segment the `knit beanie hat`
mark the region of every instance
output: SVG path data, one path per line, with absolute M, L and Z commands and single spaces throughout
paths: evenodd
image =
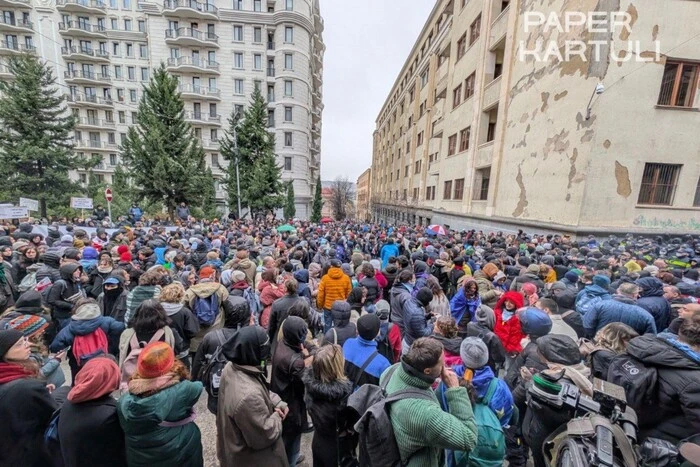
M 147 345 L 140 353 L 137 362 L 137 367 L 136 372 L 140 377 L 150 379 L 165 375 L 173 366 L 175 359 L 174 353 L 172 347 L 165 342 L 159 341 Z
M 577 283 L 579 279 L 579 275 L 577 274 L 573 271 L 567 271 L 564 276 L 569 282 L 573 283 Z
M 22 332 L 18 330 L 13 329 L 0 330 L 0 360 L 4 358 L 4 357 L 11 347 L 15 345 L 23 336 Z
M 488 279 L 493 279 L 499 270 L 497 266 L 496 265 L 492 263 L 487 263 L 489 264 L 484 265 L 482 269 L 482 271 L 490 278 Z
M 84 321 L 91 320 L 97 318 L 101 316 L 101 311 L 99 306 L 96 302 L 94 303 L 86 303 L 80 306 L 71 317 L 73 320 L 80 321 Z
M 539 271 L 540 269 L 538 264 L 530 264 L 527 268 L 527 273 L 535 274 L 539 274 Z
M 85 247 L 82 252 L 82 258 L 85 260 L 96 260 L 98 256 L 98 253 L 96 249 L 92 247 Z
M 75 382 L 73 387 L 67 395 L 67 399 L 74 403 L 78 403 L 98 399 L 110 393 L 119 388 L 120 376 L 120 371 L 118 366 L 112 359 L 104 357 L 90 359 L 75 376 Z
M 73 242 L 73 238 L 71 235 L 65 234 L 61 237 L 61 242 L 64 242 L 72 244 Z
M 380 319 L 374 314 L 365 314 L 359 318 L 356 324 L 357 328 L 358 335 L 362 338 L 366 340 L 370 341 L 376 338 L 379 333 L 380 327 Z
M 129 250 L 128 246 L 124 245 L 119 245 L 117 248 L 117 252 L 120 256 L 125 253 L 129 252 Z
M 476 312 L 476 317 L 478 324 L 482 325 L 493 331 L 495 327 L 495 314 L 493 309 L 483 304 L 481 304 Z
M 242 271 L 233 271 L 231 275 L 231 279 L 233 284 L 244 281 L 246 280 L 246 276 L 244 272 Z
M 549 334 L 552 328 L 552 322 L 549 316 L 543 311 L 533 307 L 527 307 L 519 316 L 523 333 L 529 336 L 536 337 L 540 337 Z
M 427 307 L 433 299 L 433 294 L 431 290 L 427 287 L 423 287 L 417 292 L 416 299 L 425 307 Z
M 126 252 L 120 254 L 120 261 L 123 262 L 131 262 L 132 260 L 132 256 L 130 252 L 126 251 Z
M 385 300 L 379 300 L 375 305 L 376 313 L 380 320 L 385 320 L 389 318 L 390 310 L 390 304 Z
M 607 290 L 610 286 L 610 280 L 607 276 L 598 274 L 600 275 L 595 275 L 592 280 L 593 284 L 597 285 L 602 288 Z
M 460 356 L 465 367 L 465 368 L 474 370 L 482 368 L 487 364 L 489 356 L 488 348 L 484 342 L 477 337 L 467 337 L 462 342 L 460 348 Z
M 13 319 L 7 324 L 7 329 L 15 329 L 21 332 L 26 337 L 30 337 L 48 328 L 48 322 L 42 317 L 35 315 L 22 315 Z

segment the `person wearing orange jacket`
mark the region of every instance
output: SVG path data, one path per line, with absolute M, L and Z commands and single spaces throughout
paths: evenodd
M 324 326 L 324 333 L 328 331 L 333 325 L 332 315 L 330 311 L 334 302 L 338 300 L 345 301 L 351 292 L 352 286 L 350 278 L 342 271 L 341 267 L 342 263 L 336 259 L 332 259 L 330 267 L 326 275 L 321 279 L 318 290 L 317 301 L 318 308 L 323 310 Z

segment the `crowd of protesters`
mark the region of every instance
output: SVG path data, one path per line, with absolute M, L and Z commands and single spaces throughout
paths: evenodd
M 323 224 L 294 221 L 280 234 L 275 219 L 194 221 L 183 204 L 175 229 L 145 219 L 140 209 L 119 222 L 118 229 L 108 234 L 97 218 L 92 235 L 76 224 L 50 225 L 45 238 L 29 223 L 0 226 L 0 418 L 0 465 L 45 466 L 202 466 L 203 462 L 201 435 L 193 408 L 206 389 L 207 408 L 216 415 L 216 451 L 220 466 L 292 466 L 305 462 L 300 447 L 302 434 L 313 432 L 311 466 L 360 466 L 363 439 L 357 432 L 358 411 L 354 395 L 378 385 L 392 401 L 388 414 L 402 466 L 546 465 L 545 440 L 575 415 L 534 402 L 528 391 L 536 374 L 556 374 L 590 396 L 593 377 L 619 383 L 621 355 L 653 375 L 643 397 L 628 392 L 628 402 L 638 416 L 639 440 L 654 439 L 685 447 L 678 462 L 697 463 L 700 423 L 700 238 L 689 236 L 633 237 L 575 240 L 566 235 L 465 231 L 439 235 L 427 228 L 346 222 Z

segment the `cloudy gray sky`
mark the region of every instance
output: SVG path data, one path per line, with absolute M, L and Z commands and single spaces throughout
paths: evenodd
M 324 180 L 330 180 L 339 175 L 347 176 L 349 180 L 355 181 L 362 172 L 371 165 L 372 149 L 372 133 L 375 127 L 375 120 L 404 62 L 434 5 L 434 0 L 365 0 L 359 1 L 321 0 L 320 6 L 325 25 L 323 36 L 327 48 L 324 57 L 323 88 L 324 102 L 322 137 L 321 175 Z

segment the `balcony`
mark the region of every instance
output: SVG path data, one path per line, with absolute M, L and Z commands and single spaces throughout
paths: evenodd
M 59 33 L 63 35 L 70 36 L 90 37 L 97 38 L 106 38 L 106 28 L 102 25 L 94 24 L 78 21 L 59 22 Z
M 109 55 L 106 51 L 95 50 L 91 48 L 75 46 L 61 48 L 61 53 L 64 58 L 74 60 L 76 59 L 81 60 L 99 62 L 109 62 Z
M 275 49 L 275 42 L 269 41 L 267 43 L 267 50 L 270 51 L 274 51 Z
M 478 146 L 475 157 L 475 167 L 478 168 L 488 166 L 492 164 L 494 142 L 490 141 L 482 144 Z
M 66 82 L 78 84 L 97 84 L 99 85 L 107 83 L 111 83 L 111 76 L 87 71 L 75 70 L 64 71 L 64 78 Z
M 190 72 L 196 73 L 201 72 L 219 74 L 219 64 L 218 62 L 206 60 L 194 57 L 181 56 L 183 57 L 171 58 L 167 59 L 167 67 L 169 71 Z
M 67 104 L 75 106 L 102 107 L 113 107 L 113 100 L 110 98 L 99 97 L 95 95 L 71 94 L 67 94 Z
M 220 144 L 219 140 L 217 139 L 209 139 L 199 138 L 200 143 L 204 149 L 211 150 L 219 150 Z
M 275 76 L 275 68 L 273 67 L 268 67 L 267 70 L 267 77 L 272 78 L 276 77 Z
M 205 124 L 217 126 L 221 126 L 221 117 L 220 115 L 204 113 L 205 112 L 186 112 L 185 117 L 186 121 L 195 124 Z
M 449 61 L 445 60 L 441 66 L 437 70 L 435 78 L 435 101 L 446 97 L 446 94 L 448 82 L 448 77 Z
M 489 50 L 493 50 L 498 44 L 507 34 L 509 14 L 511 10 L 510 6 L 505 8 L 493 22 L 491 25 L 489 37 Z
M 179 85 L 178 89 L 181 94 L 183 98 L 206 99 L 220 100 L 220 90 L 207 87 L 190 84 Z
M 218 19 L 218 8 L 212 4 L 206 3 L 202 3 L 192 0 L 165 0 L 164 3 L 163 13 L 168 16 L 184 18 Z
M 484 88 L 482 109 L 487 110 L 492 108 L 498 104 L 500 98 L 501 86 L 501 76 L 493 80 Z
M 27 9 L 32 9 L 31 5 L 30 0 L 0 0 L 0 7 L 22 8 Z
M 96 0 L 56 0 L 56 6 L 59 11 L 66 12 L 84 13 L 102 15 L 106 14 L 106 5 L 102 1 Z
M 29 31 L 33 31 L 33 24 L 31 21 L 25 20 L 18 18 L 14 18 L 0 17 L 0 30 L 3 31 L 24 32 Z
M 115 143 L 110 143 L 97 140 L 74 140 L 74 149 L 83 150 L 97 150 L 114 151 L 118 150 L 118 145 Z
M 215 34 L 201 31 L 191 28 L 183 27 L 176 29 L 170 29 L 165 31 L 165 40 L 167 44 L 200 47 L 218 47 L 218 36 Z
M 2 64 L 0 64 L 0 79 L 4 79 L 5 80 L 10 79 L 14 79 L 14 76 L 10 70 L 8 65 Z
M 36 47 L 24 45 L 14 41 L 0 41 L 0 54 L 11 55 L 19 54 L 24 53 L 36 53 Z
M 116 122 L 112 120 L 108 120 L 100 119 L 92 117 L 82 117 L 76 120 L 76 127 L 90 128 L 99 129 L 108 128 L 112 129 L 116 127 Z

